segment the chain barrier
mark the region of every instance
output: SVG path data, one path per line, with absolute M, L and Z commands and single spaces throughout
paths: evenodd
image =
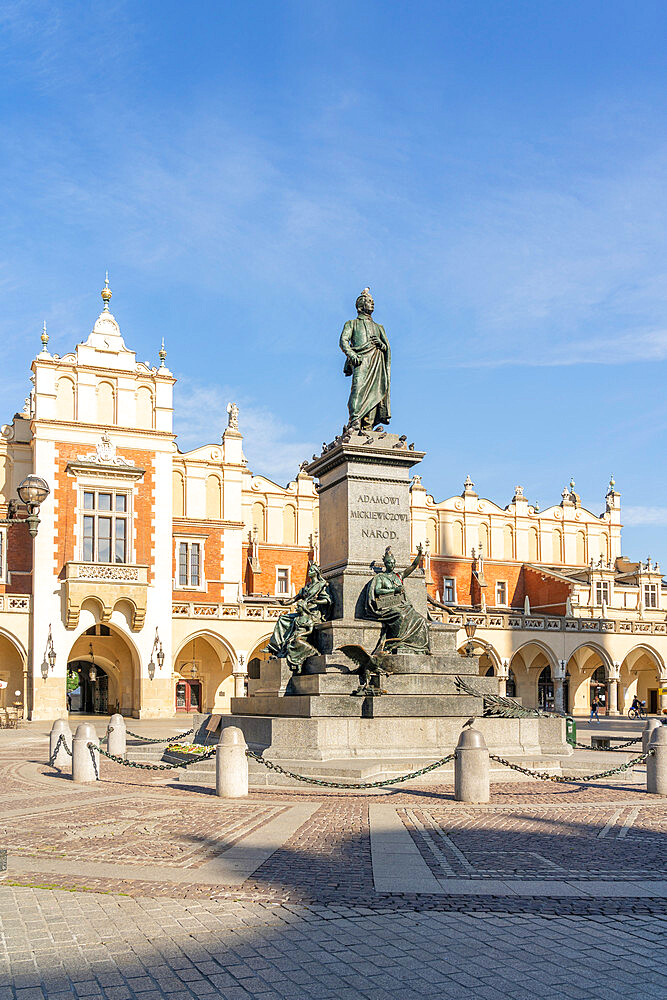
M 152 744 L 167 743 L 173 743 L 190 734 L 194 733 L 194 727 L 184 732 L 171 737 L 169 737 L 162 739 L 147 738 L 126 730 L 127 735 L 139 740 L 144 743 Z
M 216 751 L 215 747 L 205 754 L 199 755 L 191 761 L 186 761 L 173 764 L 145 764 L 140 762 L 128 760 L 126 758 L 112 754 L 100 747 L 92 743 L 88 743 L 88 749 L 95 748 L 105 757 L 121 765 L 138 769 L 158 771 L 162 771 L 188 767 L 201 761 L 209 759 L 213 757 Z
M 527 775 L 538 780 L 546 780 L 558 783 L 576 783 L 596 780 L 619 773 L 623 773 L 633 767 L 646 761 L 648 757 L 654 755 L 655 751 L 652 747 L 645 753 L 614 768 L 592 774 L 580 776 L 574 776 L 552 775 L 545 772 L 536 771 L 508 761 L 502 758 L 489 753 L 489 758 L 511 769 Z
M 65 737 L 65 736 L 62 732 L 59 737 L 53 752 L 49 760 L 49 766 L 53 767 L 59 751 L 60 746 L 63 745 L 66 752 L 72 758 L 72 752 L 68 746 Z
M 256 761 L 269 769 L 299 781 L 318 786 L 347 789 L 356 789 L 377 788 L 395 784 L 423 775 L 442 766 L 455 758 L 455 752 L 448 755 L 426 766 L 411 773 L 392 778 L 370 782 L 361 782 L 357 783 L 329 781 L 301 775 L 294 773 L 271 761 L 264 759 L 252 751 L 246 748 L 246 756 Z
M 612 747 L 594 747 L 590 745 L 583 744 L 576 741 L 571 745 L 578 749 L 582 749 L 591 750 L 595 752 L 616 752 L 642 741 L 642 735 Z
M 99 781 L 99 774 L 97 762 L 95 755 L 95 749 L 103 753 L 100 748 L 89 742 L 87 745 L 91 758 L 93 764 L 93 768 L 95 773 L 95 779 Z

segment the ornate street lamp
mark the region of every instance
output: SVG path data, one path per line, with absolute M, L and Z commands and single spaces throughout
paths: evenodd
M 40 507 L 50 493 L 50 489 L 46 481 L 41 477 L 31 474 L 22 481 L 17 490 L 20 501 L 27 506 L 29 513 L 27 518 L 21 518 L 17 516 L 17 501 L 11 500 L 8 505 L 8 517 L 0 520 L 0 524 L 12 525 L 26 522 L 31 536 L 36 537 L 40 521 L 38 513 Z
M 89 680 L 94 684 L 97 680 L 97 667 L 94 661 L 94 656 L 92 644 L 91 642 L 89 645 L 91 664 L 88 673 Z
M 465 653 L 466 657 L 473 657 L 475 654 L 474 650 L 475 648 L 473 640 L 477 629 L 477 623 L 471 619 L 467 619 L 464 626 L 468 641 L 465 647 Z
M 49 625 L 49 629 L 46 650 L 46 659 L 52 672 L 56 661 L 56 654 L 52 638 L 51 624 Z
M 165 656 L 159 634 L 158 628 L 156 626 L 156 633 L 151 653 L 151 657 L 147 667 L 150 681 L 153 681 L 155 674 L 155 659 L 157 659 L 157 663 L 160 670 L 162 670 L 164 664 Z

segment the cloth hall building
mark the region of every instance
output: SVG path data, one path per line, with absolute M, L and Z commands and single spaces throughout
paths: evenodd
M 126 345 L 109 306 L 111 291 L 104 287 L 103 308 L 88 338 L 62 357 L 49 353 L 46 331 L 32 367 L 32 390 L 23 410 L 2 427 L 0 439 L 0 519 L 12 514 L 18 485 L 30 472 L 45 478 L 52 491 L 40 509 L 39 531 L 33 541 L 24 524 L 0 525 L 0 711 L 15 706 L 28 718 L 53 719 L 70 708 L 148 718 L 195 710 L 226 711 L 231 696 L 242 696 L 283 605 L 303 584 L 309 560 L 318 556 L 318 499 L 315 481 L 302 470 L 284 487 L 250 471 L 244 457 L 238 409 L 230 403 L 221 440 L 182 453 L 172 429 L 174 379 L 161 349 L 159 366 L 142 363 Z M 652 712 L 667 709 L 667 595 L 659 566 L 622 556 L 620 496 L 612 479 L 598 514 L 584 508 L 571 481 L 556 504 L 542 511 L 517 488 L 506 507 L 479 496 L 469 477 L 458 495 L 437 503 L 416 475 L 411 484 L 412 547 L 426 545 L 425 569 L 433 617 L 459 625 L 460 647 L 466 643 L 464 621 L 474 619 L 481 673 L 494 672 L 527 705 L 586 712 L 593 692 L 601 694 L 611 715 L 625 711 L 636 693 Z

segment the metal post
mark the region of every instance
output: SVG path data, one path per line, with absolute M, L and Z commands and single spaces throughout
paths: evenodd
M 80 723 L 77 729 L 72 742 L 72 780 L 78 783 L 84 783 L 93 782 L 99 779 L 100 756 L 98 750 L 91 751 L 88 746 L 89 741 L 98 745 L 98 740 L 94 727 L 87 723 Z
M 647 759 L 647 771 L 646 784 L 647 792 L 667 798 L 667 726 L 660 725 L 653 730 L 649 746 L 655 753 Z
M 489 778 L 489 753 L 482 734 L 477 730 L 469 728 L 462 731 L 456 748 L 455 771 L 455 799 L 458 801 L 480 803 L 488 802 L 490 797 Z
M 222 730 L 220 741 L 216 748 L 216 793 L 219 797 L 232 798 L 244 797 L 248 795 L 248 763 L 246 755 L 246 744 L 243 733 L 239 727 L 228 727 Z
M 107 749 L 110 754 L 125 757 L 127 740 L 126 729 L 126 725 L 122 716 L 118 713 L 113 715 L 110 719 L 107 730 Z

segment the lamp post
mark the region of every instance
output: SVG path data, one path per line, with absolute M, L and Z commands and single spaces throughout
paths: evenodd
M 52 638 L 52 633 L 51 626 L 49 623 L 49 628 L 46 651 L 46 659 L 51 671 L 53 671 L 56 660 L 56 654 Z
M 477 628 L 477 623 L 471 619 L 467 619 L 464 626 L 468 641 L 465 647 L 465 657 L 473 657 L 475 654 L 474 650 L 475 646 L 473 641 Z
M 12 499 L 8 505 L 8 517 L 0 520 L 0 524 L 7 525 L 12 525 L 26 522 L 31 537 L 36 538 L 40 521 L 38 514 L 39 509 L 50 493 L 50 489 L 46 481 L 41 477 L 31 474 L 22 481 L 17 490 L 20 501 L 28 508 L 28 518 L 18 517 L 18 502 Z

